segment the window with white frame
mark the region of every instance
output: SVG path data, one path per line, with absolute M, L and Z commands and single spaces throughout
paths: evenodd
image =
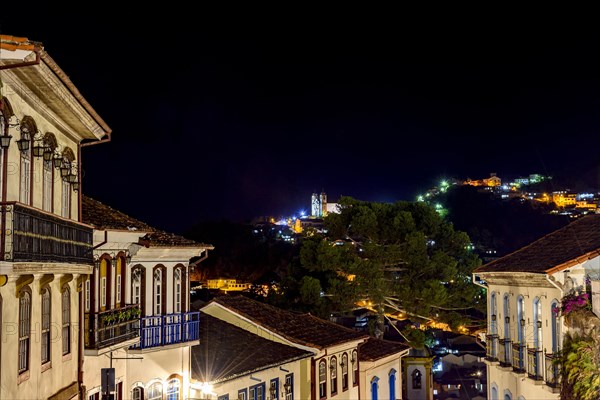
M 323 399 L 327 397 L 327 368 L 326 361 L 322 359 L 319 363 L 319 399 Z
M 41 299 L 41 362 L 42 364 L 50 361 L 50 335 L 51 313 L 51 304 L 50 291 L 48 287 L 46 287 L 42 290 Z
M 116 303 L 120 303 L 121 297 L 121 275 L 120 272 L 117 276 L 116 274 Z
M 106 278 L 104 275 L 100 280 L 100 286 L 101 302 L 101 306 L 104 307 L 106 306 L 107 296 L 107 283 Z
M 358 384 L 359 377 L 358 368 L 358 364 L 357 351 L 353 350 L 351 359 L 353 374 L 353 386 L 357 386 Z
M 20 152 L 20 202 L 26 204 L 30 204 L 31 175 L 31 157 L 30 155 L 31 149 Z
M 347 353 L 343 353 L 342 358 L 341 366 L 342 368 L 342 390 L 344 391 L 348 389 L 348 357 Z
M 162 292 L 162 271 L 159 267 L 154 270 L 154 315 L 160 315 L 162 311 L 162 302 L 161 304 L 162 298 L 161 299 Z
M 163 398 L 163 385 L 161 382 L 157 382 L 153 384 L 148 388 L 147 399 L 148 400 L 162 400 Z
M 44 160 L 43 163 L 43 210 L 50 212 L 52 211 L 53 178 L 53 174 L 52 161 L 48 161 Z
M 70 218 L 71 200 L 71 190 L 70 183 L 63 180 L 62 183 L 62 206 L 61 213 L 62 217 L 66 218 Z
M 141 295 L 142 283 L 141 285 L 142 277 L 142 271 L 139 267 L 133 270 L 131 279 L 132 279 L 131 283 L 132 289 L 132 304 L 141 304 Z
M 19 296 L 19 338 L 18 361 L 18 372 L 23 373 L 29 369 L 30 336 L 31 320 L 31 293 L 24 289 L 22 289 Z
M 85 282 L 85 305 L 86 311 L 89 311 L 91 306 L 91 280 L 88 278 Z
M 65 285 L 61 298 L 62 296 L 62 354 L 65 355 L 71 352 L 70 343 L 70 336 L 71 318 L 70 311 L 71 313 L 70 300 L 70 289 Z
M 144 400 L 144 391 L 143 387 L 139 387 L 139 386 L 132 389 L 132 400 Z
M 177 267 L 174 271 L 174 312 L 177 313 L 181 313 L 182 311 L 181 306 L 182 300 L 181 302 L 181 297 L 182 293 L 181 292 L 182 283 L 181 278 L 181 269 Z
M 330 358 L 330 375 L 331 395 L 333 396 L 337 393 L 338 389 L 337 385 L 338 381 L 337 376 L 337 358 L 334 356 Z

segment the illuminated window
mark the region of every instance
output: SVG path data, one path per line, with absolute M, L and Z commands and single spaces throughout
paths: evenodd
M 176 268 L 174 271 L 174 313 L 182 313 L 182 308 L 181 306 L 182 302 L 182 289 L 181 268 Z
M 347 353 L 343 353 L 342 358 L 342 390 L 344 391 L 348 389 L 348 357 Z
M 85 305 L 86 311 L 89 311 L 91 306 L 91 282 L 89 278 L 85 281 Z
M 154 270 L 154 290 L 153 288 L 154 294 L 154 315 L 160 315 L 162 310 L 162 271 L 159 267 Z
M 319 364 L 319 399 L 323 399 L 327 397 L 326 383 L 327 377 L 327 369 L 326 362 L 325 360 L 321 360 Z
M 358 364 L 357 352 L 355 349 L 352 353 L 351 364 L 352 362 L 353 376 L 353 386 L 357 386 L 359 381 Z
M 330 374 L 331 390 L 331 394 L 332 396 L 336 394 L 338 390 L 337 385 L 338 381 L 337 376 L 337 359 L 335 356 L 330 358 Z
M 180 398 L 180 383 L 179 379 L 171 379 L 168 383 L 166 397 L 167 400 L 179 400 Z
M 148 388 L 147 400 L 162 400 L 163 398 L 163 385 L 161 382 L 157 382 L 153 384 Z

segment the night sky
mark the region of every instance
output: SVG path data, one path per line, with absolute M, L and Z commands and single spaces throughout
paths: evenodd
M 77 14 L 41 7 L 23 19 L 2 11 L 0 32 L 42 42 L 47 50 L 113 130 L 112 143 L 84 148 L 84 192 L 156 227 L 181 233 L 199 220 L 227 218 L 241 221 L 255 216 L 291 214 L 301 208 L 308 209 L 311 192 L 324 190 L 332 202 L 342 195 L 373 201 L 411 200 L 444 177 L 481 179 L 493 172 L 504 178 L 537 173 L 576 178 L 599 188 L 600 64 L 598 57 L 598 33 L 580 25 L 551 22 L 544 26 L 527 21 L 500 22 L 441 19 L 379 11 L 378 15 L 357 12 L 352 18 L 318 10 L 300 14 L 286 10 L 248 10 L 237 15 L 180 9 L 164 3 L 163 8 L 127 15 L 113 8 Z

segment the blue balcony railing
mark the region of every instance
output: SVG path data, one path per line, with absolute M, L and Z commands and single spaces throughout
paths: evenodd
M 140 344 L 133 347 L 142 349 L 175 344 L 199 340 L 199 312 L 191 312 L 176 314 L 170 314 L 162 316 L 156 316 L 142 317 L 140 322 Z

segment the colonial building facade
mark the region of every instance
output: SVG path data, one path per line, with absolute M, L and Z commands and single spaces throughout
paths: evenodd
M 591 289 L 600 277 L 600 215 L 585 216 L 515 252 L 479 268 L 474 273 L 474 282 L 487 289 L 488 311 L 487 344 L 488 398 L 494 400 L 508 400 L 559 399 L 560 383 L 560 366 L 557 355 L 561 350 L 566 333 L 575 329 L 565 323 L 565 299 L 579 295 L 582 303 L 591 295 Z
M 291 347 L 304 352 L 292 359 L 296 354 L 290 350 L 284 351 L 289 356 L 281 361 L 283 365 L 275 364 L 270 368 L 263 368 L 260 375 L 251 374 L 249 370 L 233 379 L 224 380 L 208 373 L 200 354 L 194 353 L 196 359 L 192 387 L 196 389 L 192 394 L 195 398 L 220 400 L 237 398 L 246 400 L 271 399 L 373 399 L 401 398 L 402 388 L 401 358 L 409 352 L 409 347 L 403 344 L 372 338 L 365 334 L 307 314 L 300 314 L 276 308 L 240 295 L 232 296 L 228 295 L 216 298 L 200 310 L 207 315 L 269 341 L 275 346 Z M 228 362 L 226 358 L 211 359 L 207 363 L 217 362 L 216 370 L 223 369 L 222 364 Z M 204 390 L 209 384 L 210 390 Z M 263 356 L 260 352 L 255 357 Z
M 0 35 L 0 77 L 1 81 L 0 112 L 0 326 L 0 399 L 70 399 L 80 395 L 83 354 L 80 348 L 82 332 L 79 327 L 83 319 L 83 311 L 80 305 L 84 278 L 93 271 L 92 228 L 80 221 L 81 166 L 80 149 L 87 144 L 109 140 L 111 130 L 84 98 L 62 70 L 46 52 L 41 44 L 24 38 Z
M 212 246 L 199 243 L 153 228 L 146 224 L 87 196 L 83 196 L 83 221 L 94 227 L 94 269 L 83 283 L 84 335 L 85 356 L 83 372 L 83 380 L 88 398 L 92 400 L 101 398 L 101 372 L 103 368 L 114 368 L 115 374 L 115 399 L 163 399 L 176 400 L 189 398 L 189 383 L 191 367 L 191 346 L 199 344 L 200 312 L 190 310 L 189 277 L 191 259 L 203 260 Z

